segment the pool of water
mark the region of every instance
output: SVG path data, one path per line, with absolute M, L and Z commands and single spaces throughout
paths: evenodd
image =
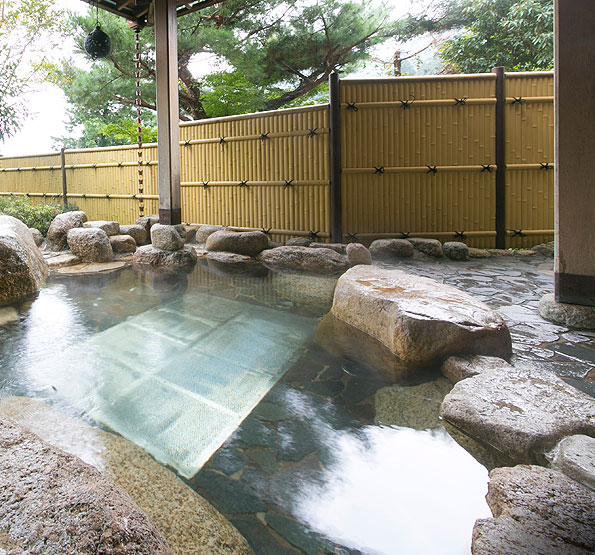
M 487 470 L 452 439 L 438 418 L 440 399 L 449 386 L 436 370 L 417 374 L 390 375 L 365 356 L 344 357 L 331 353 L 317 331 L 332 299 L 334 279 L 276 274 L 255 277 L 226 275 L 211 267 L 199 264 L 191 274 L 151 274 L 128 269 L 109 275 L 53 277 L 36 297 L 18 305 L 19 320 L 0 327 L 0 395 L 38 397 L 69 413 L 86 418 L 137 443 L 219 509 L 248 540 L 257 554 L 313 553 L 428 554 L 469 554 L 474 520 L 491 515 L 484 499 L 488 481 Z

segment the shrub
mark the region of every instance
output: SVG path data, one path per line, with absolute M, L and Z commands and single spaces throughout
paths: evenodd
M 68 211 L 77 210 L 76 205 L 68 204 L 65 208 L 62 204 L 54 203 L 45 203 L 33 204 L 29 198 L 20 196 L 10 196 L 8 197 L 0 197 L 0 214 L 12 216 L 19 219 L 29 227 L 37 228 L 45 237 L 53 219 L 57 214 Z

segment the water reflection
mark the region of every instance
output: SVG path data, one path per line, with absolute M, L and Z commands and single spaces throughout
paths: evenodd
M 409 554 L 420 553 L 452 555 L 470 553 L 472 527 L 476 519 L 492 516 L 483 497 L 477 493 L 487 491 L 488 474 L 486 470 L 454 442 L 443 428 L 423 431 L 397 427 L 389 428 L 367 426 L 356 432 L 335 432 L 333 440 L 334 460 L 316 482 L 302 483 L 294 504 L 294 515 L 314 530 L 329 537 L 335 542 L 371 554 Z

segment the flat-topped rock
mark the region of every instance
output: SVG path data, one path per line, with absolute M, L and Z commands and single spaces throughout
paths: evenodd
M 83 223 L 82 228 L 95 228 L 103 230 L 108 236 L 119 235 L 120 233 L 120 224 L 116 221 L 112 221 L 99 220 L 95 221 L 87 221 Z
M 486 249 L 477 248 L 469 247 L 468 250 L 468 256 L 471 258 L 489 258 L 492 256 L 490 252 Z
M 503 319 L 486 305 L 464 292 L 429 279 L 395 270 L 391 270 L 369 266 L 355 266 L 340 277 L 335 292 L 332 312 L 335 317 L 375 338 L 387 347 L 405 363 L 417 366 L 424 366 L 438 362 L 451 355 L 458 354 L 480 354 L 504 357 L 511 355 L 511 341 L 509 331 Z
M 159 532 L 164 536 L 174 555 L 187 555 L 193 553 L 201 553 L 213 555 L 250 555 L 252 551 L 246 541 L 230 523 L 211 505 L 183 482 L 172 472 L 158 463 L 140 447 L 120 436 L 94 428 L 82 420 L 73 418 L 40 401 L 21 397 L 12 397 L 0 400 L 0 414 L 7 416 L 52 445 L 72 455 L 78 456 L 102 472 L 104 476 L 128 494 L 138 506 L 151 520 Z
M 134 503 L 130 497 L 104 478 L 98 471 L 78 458 L 60 451 L 5 418 L 0 418 L 0 549 L 7 549 L 9 553 L 80 554 L 146 554 L 165 555 L 170 553 L 170 549 L 151 521 Z
M 261 252 L 268 247 L 268 239 L 265 233 L 258 231 L 252 231 L 240 232 L 228 230 L 219 230 L 209 235 L 206 240 L 206 248 L 210 251 L 224 251 L 249 256 L 256 256 Z
M 149 234 L 146 230 L 145 227 L 138 224 L 134 224 L 130 225 L 120 225 L 120 233 L 124 235 L 129 235 L 134 238 L 137 246 L 140 246 L 146 244 L 149 236 Z
M 562 472 L 573 479 L 595 491 L 595 438 L 579 434 L 567 437 L 560 441 L 553 451 L 547 455 L 553 468 Z
M 185 243 L 185 232 L 181 226 L 175 225 L 165 225 L 157 223 L 151 226 L 150 231 L 151 243 L 154 248 L 167 251 L 176 251 L 182 249 Z
M 558 302 L 555 299 L 554 294 L 546 294 L 541 299 L 539 303 L 539 314 L 545 319 L 561 325 L 575 329 L 595 329 L 595 307 Z
M 449 242 L 445 242 L 442 246 L 443 254 L 448 258 L 454 260 L 467 260 L 469 251 L 468 247 L 465 243 L 454 241 Z
M 109 239 L 112 249 L 114 253 L 134 253 L 137 247 L 135 239 L 129 235 L 111 235 Z
M 81 227 L 83 223 L 87 221 L 87 217 L 85 213 L 81 211 L 72 211 L 56 215 L 56 216 L 52 221 L 48 230 L 47 237 L 48 246 L 50 250 L 59 251 L 67 249 L 67 234 L 70 229 Z
M 67 266 L 70 266 L 81 263 L 80 258 L 68 251 L 62 252 L 53 252 L 45 251 L 43 255 L 50 270 L 53 270 Z
M 470 355 L 466 356 L 454 356 L 450 357 L 443 362 L 441 366 L 441 373 L 454 384 L 461 380 L 474 376 L 486 370 L 500 370 L 504 372 L 513 367 L 508 362 L 501 358 L 495 357 L 476 355 Z
M 326 274 L 337 274 L 343 272 L 349 268 L 347 257 L 327 248 L 315 248 L 295 246 L 283 246 L 263 251 L 259 258 L 266 265 L 274 268 Z
M 411 243 L 404 239 L 377 239 L 371 243 L 369 249 L 373 258 L 378 259 L 405 258 L 409 258 L 413 257 L 415 249 Z
M 549 371 L 536 367 L 513 367 L 505 370 L 499 369 L 486 370 L 475 376 L 459 381 L 445 398 L 441 408 L 441 416 L 465 433 L 490 445 L 517 463 L 545 463 L 545 452 L 550 450 L 565 436 L 577 434 L 595 435 L 595 399 L 569 385 Z
M 288 240 L 285 245 L 288 246 L 298 246 L 309 247 L 312 242 L 311 240 L 305 237 L 293 237 Z
M 1 215 L 0 220 L 0 304 L 8 304 L 40 289 L 43 285 L 48 274 L 48 267 L 41 253 L 36 245 L 30 232 L 26 225 L 13 216 Z
M 84 262 L 110 262 L 113 258 L 113 253 L 109 238 L 104 230 L 97 228 L 74 228 L 68 231 L 67 238 L 68 246 L 73 254 L 79 258 Z
M 413 245 L 414 249 L 428 256 L 436 258 L 443 258 L 444 256 L 442 245 L 439 241 L 435 239 L 421 238 L 409 238 L 408 241 Z
M 518 554 L 527 555 L 585 555 L 595 553 L 595 493 L 583 487 L 560 472 L 537 466 L 522 466 L 498 468 L 491 472 L 486 499 L 495 518 L 477 520 L 473 531 L 472 546 L 472 555 Z
M 173 251 L 160 249 L 150 245 L 145 245 L 137 248 L 133 256 L 132 264 L 151 266 L 163 269 L 187 269 L 193 267 L 197 260 L 197 256 L 192 248 L 188 247 Z

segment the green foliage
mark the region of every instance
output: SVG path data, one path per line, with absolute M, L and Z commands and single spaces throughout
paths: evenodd
M 25 95 L 40 76 L 44 74 L 46 61 L 43 52 L 53 46 L 52 33 L 59 29 L 61 18 L 52 0 L 3 0 L 4 17 L 0 24 L 0 140 L 4 140 L 14 134 L 20 127 L 28 113 Z
M 45 236 L 53 219 L 57 214 L 78 209 L 75 205 L 68 204 L 65 208 L 62 204 L 48 203 L 33 204 L 29 198 L 21 196 L 10 196 L 8 197 L 0 197 L 0 214 L 12 216 L 19 219 L 29 227 L 36 228 Z
M 463 10 L 466 23 L 463 32 L 445 41 L 442 46 L 440 54 L 442 61 L 446 63 L 452 71 L 467 73 L 487 72 L 496 66 L 503 66 L 510 71 L 548 70 L 553 69 L 553 0 L 474 0 Z

